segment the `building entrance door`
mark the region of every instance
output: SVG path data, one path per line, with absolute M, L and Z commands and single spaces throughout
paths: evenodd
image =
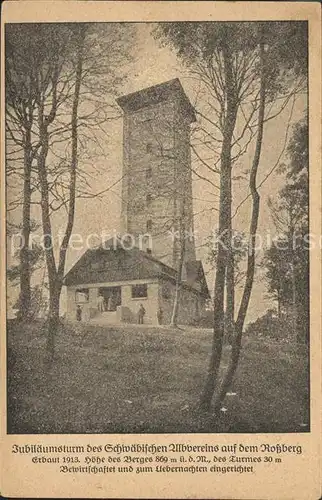
M 102 287 L 99 289 L 99 293 L 104 299 L 104 311 L 116 311 L 117 307 L 121 305 L 121 288 L 120 286 L 116 286 L 114 287 Z

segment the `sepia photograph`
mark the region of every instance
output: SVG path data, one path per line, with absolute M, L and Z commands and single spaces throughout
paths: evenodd
M 207 21 L 121 22 L 50 22 L 6 23 L 4 28 L 5 112 L 6 304 L 7 372 L 7 434 L 39 434 L 310 433 L 310 252 L 321 247 L 321 237 L 310 230 L 309 149 L 308 20 L 250 21 Z

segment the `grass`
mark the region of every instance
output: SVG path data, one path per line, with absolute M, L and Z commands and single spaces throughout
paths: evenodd
M 64 324 L 57 336 L 56 358 L 51 369 L 44 363 L 45 329 L 40 323 L 19 325 L 13 322 L 8 327 L 8 433 L 141 433 L 210 432 L 301 432 L 310 430 L 308 426 L 302 428 L 303 421 L 308 421 L 307 368 L 307 354 L 291 344 L 261 339 L 245 338 L 237 376 L 231 392 L 236 393 L 227 397 L 224 405 L 227 410 L 218 416 L 201 414 L 196 407 L 205 378 L 211 345 L 211 330 L 186 328 L 182 330 L 172 330 L 168 328 L 109 327 Z M 227 365 L 230 348 L 225 346 L 222 371 Z

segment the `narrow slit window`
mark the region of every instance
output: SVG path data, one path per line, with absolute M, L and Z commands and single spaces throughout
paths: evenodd
M 152 225 L 153 227 L 152 219 L 148 219 L 146 225 L 147 232 L 148 231 L 152 231 Z
M 152 177 L 152 167 L 150 166 L 148 166 L 146 170 L 146 178 L 149 179 Z

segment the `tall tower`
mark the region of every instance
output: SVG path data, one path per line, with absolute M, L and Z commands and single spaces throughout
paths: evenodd
M 150 240 L 152 255 L 172 267 L 177 268 L 183 233 L 185 238 L 184 249 L 184 261 L 195 260 L 195 247 L 193 233 L 192 182 L 190 148 L 190 124 L 196 120 L 193 108 L 177 78 L 176 79 L 120 97 L 117 101 L 124 113 L 123 122 L 123 166 L 121 223 L 123 233 L 128 233 L 143 243 Z

